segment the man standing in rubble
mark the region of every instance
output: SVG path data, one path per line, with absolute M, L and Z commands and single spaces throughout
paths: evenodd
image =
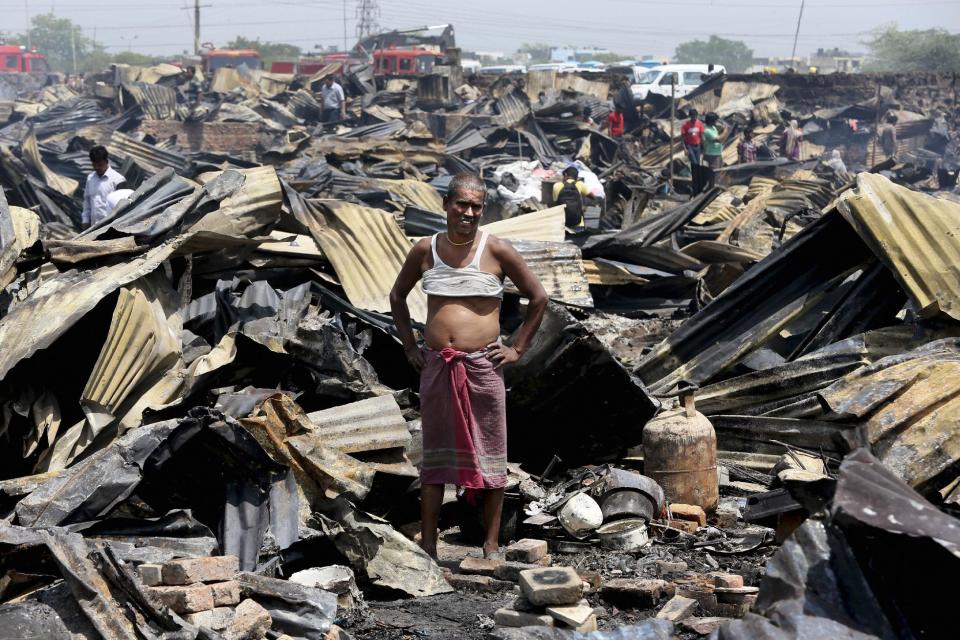
M 898 120 L 897 116 L 893 113 L 889 113 L 885 119 L 885 123 L 880 126 L 878 133 L 881 147 L 885 155 L 892 160 L 896 160 L 897 150 L 897 137 L 896 124 Z
M 553 185 L 553 199 L 556 204 L 565 206 L 565 225 L 572 229 L 581 230 L 585 229 L 584 209 L 585 209 L 583 197 L 590 197 L 592 194 L 585 184 L 579 180 L 579 172 L 577 168 L 571 165 L 562 170 L 562 181 Z
M 505 395 L 503 367 L 518 361 L 529 347 L 543 317 L 547 302 L 545 290 L 511 243 L 478 230 L 487 192 L 483 181 L 473 174 L 459 174 L 451 181 L 444 203 L 447 231 L 419 241 L 408 254 L 389 296 L 393 317 L 409 363 L 420 373 L 420 401 L 424 456 L 421 468 L 421 548 L 436 559 L 439 516 L 445 485 L 450 483 L 482 497 L 482 518 L 485 530 L 484 557 L 499 558 L 499 530 L 507 473 Z M 511 345 L 501 342 L 499 318 L 504 278 L 508 276 L 528 302 L 524 320 Z M 407 297 L 420 279 L 428 299 L 428 313 L 424 335 L 425 347 L 419 346 L 412 330 Z
M 85 185 L 81 221 L 84 229 L 95 225 L 109 215 L 112 209 L 108 197 L 126 178 L 110 166 L 108 151 L 103 145 L 97 145 L 90 150 L 89 157 L 94 169 L 88 176 Z
M 691 109 L 689 113 L 689 119 L 681 126 L 681 133 L 683 141 L 691 166 L 699 166 L 701 163 L 702 151 L 702 138 L 705 128 L 703 122 L 699 120 L 697 110 Z
M 323 80 L 321 91 L 322 105 L 321 122 L 325 124 L 331 124 L 338 120 L 342 121 L 346 121 L 346 104 L 345 95 L 342 86 L 334 80 L 333 75 L 328 75 Z

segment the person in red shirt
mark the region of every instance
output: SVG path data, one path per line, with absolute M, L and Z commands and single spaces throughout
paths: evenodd
M 703 123 L 698 117 L 698 113 L 695 109 L 691 109 L 689 113 L 689 119 L 681 126 L 681 134 L 691 165 L 700 165 L 702 156 L 702 138 L 705 128 Z
M 616 106 L 613 111 L 612 110 L 608 116 L 607 123 L 609 135 L 614 138 L 622 137 L 624 130 L 624 119 L 623 114 L 619 106 Z

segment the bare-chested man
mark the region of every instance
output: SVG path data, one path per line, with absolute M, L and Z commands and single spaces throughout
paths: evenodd
M 478 230 L 486 193 L 484 182 L 472 174 L 459 174 L 451 182 L 443 203 L 447 218 L 447 231 L 419 241 L 409 253 L 390 294 L 393 316 L 409 362 L 421 373 L 420 392 L 423 439 L 423 461 L 421 471 L 421 547 L 436 558 L 437 530 L 445 483 L 483 491 L 484 556 L 498 557 L 500 519 L 507 476 L 505 398 L 502 368 L 520 359 L 540 325 L 547 302 L 546 292 L 517 251 L 506 241 Z M 528 302 L 525 318 L 512 345 L 501 344 L 499 317 L 504 278 L 508 276 Z M 429 300 L 424 349 L 418 346 L 412 329 L 406 298 L 421 277 Z

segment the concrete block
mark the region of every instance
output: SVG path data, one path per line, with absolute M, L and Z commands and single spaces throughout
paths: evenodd
M 587 633 L 597 631 L 598 627 L 597 622 L 597 615 L 591 615 L 584 623 L 575 627 L 571 626 L 569 628 L 576 632 L 583 633 Z
M 455 574 L 451 574 L 446 576 L 447 581 L 454 589 L 484 592 L 495 592 L 510 589 L 514 586 L 513 583 L 496 579 L 489 576 Z
M 698 606 L 698 602 L 693 599 L 678 595 L 676 595 L 668 601 L 656 615 L 657 618 L 664 619 L 674 622 L 684 619 L 693 615 Z
M 706 526 L 706 513 L 700 506 L 694 505 L 680 504 L 670 504 L 670 509 L 673 519 L 696 522 L 699 527 Z
M 531 603 L 537 606 L 570 605 L 578 603 L 582 597 L 583 589 L 583 581 L 571 567 L 553 567 L 525 570 L 520 573 L 519 582 L 521 591 Z
M 209 585 L 213 593 L 214 603 L 214 607 L 235 606 L 240 602 L 240 596 L 241 592 L 239 582 L 231 580 L 230 581 L 215 583 Z
M 736 501 L 722 500 L 719 504 L 715 513 L 717 526 L 722 529 L 727 529 L 737 527 L 741 514 L 739 505 Z
M 657 560 L 655 564 L 660 573 L 665 574 L 676 573 L 680 573 L 687 570 L 688 566 L 686 562 L 680 561 Z
M 501 560 L 472 557 L 466 557 L 461 562 L 459 566 L 460 573 L 474 575 L 484 575 L 491 576 L 495 575 L 495 570 L 506 562 Z
M 169 561 L 163 564 L 162 573 L 163 582 L 167 585 L 183 585 L 201 582 L 215 582 L 232 580 L 235 576 L 239 569 L 239 559 L 235 556 L 212 556 L 210 557 L 179 559 Z
M 545 540 L 531 539 L 526 539 L 522 539 L 510 545 L 505 549 L 506 559 L 512 561 L 528 563 L 536 563 L 548 555 L 548 545 Z
M 626 608 L 630 607 L 639 608 L 648 608 L 656 605 L 662 600 L 673 596 L 675 592 L 674 584 L 658 579 L 625 579 L 621 578 L 607 581 L 602 586 L 600 590 L 601 597 L 616 605 Z
M 231 607 L 216 607 L 211 610 L 185 614 L 184 619 L 189 623 L 196 626 L 202 626 L 217 631 L 221 631 L 227 628 L 233 620 L 235 610 Z
M 501 608 L 496 611 L 494 615 L 494 621 L 497 625 L 505 627 L 520 627 L 535 626 L 554 627 L 554 619 L 549 615 L 514 610 L 507 608 Z
M 138 566 L 138 570 L 141 581 L 145 586 L 156 586 L 162 584 L 162 564 L 145 563 Z
M 173 609 L 176 613 L 189 613 L 209 610 L 214 608 L 213 590 L 207 585 L 197 583 L 192 585 L 146 587 L 146 593 L 157 602 Z
M 520 571 L 539 568 L 539 565 L 519 562 L 507 561 L 496 567 L 493 574 L 496 578 L 513 582 L 518 582 Z
M 234 617 L 229 626 L 224 631 L 223 635 L 226 640 L 256 640 L 263 638 L 272 625 L 272 618 L 268 611 L 252 599 L 246 599 L 237 606 Z
M 570 627 L 577 628 L 587 623 L 590 618 L 594 616 L 594 610 L 585 600 L 581 600 L 577 605 L 569 606 L 563 606 L 547 607 L 546 612 L 556 620 Z

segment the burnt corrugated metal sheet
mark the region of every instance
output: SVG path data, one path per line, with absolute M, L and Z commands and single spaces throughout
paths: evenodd
M 563 242 L 565 238 L 565 206 L 558 206 L 531 213 L 527 213 L 510 218 L 483 225 L 481 229 L 499 237 L 513 241 L 527 240 L 532 241 L 555 242 Z
M 843 192 L 837 208 L 877 256 L 889 269 L 920 310 L 922 315 L 929 316 L 942 312 L 955 319 L 960 319 L 960 204 L 921 193 L 896 185 L 881 175 L 862 173 L 857 176 L 857 189 Z
M 184 173 L 189 165 L 187 158 L 179 153 L 165 149 L 161 149 L 153 145 L 139 141 L 121 132 L 117 131 L 112 133 L 106 145 L 111 155 L 133 158 L 139 164 L 149 171 L 156 172 L 168 167 L 179 173 Z
M 383 395 L 312 413 L 307 416 L 314 425 L 324 444 L 331 446 L 345 453 L 351 453 L 382 450 L 406 446 L 411 439 L 405 420 L 393 395 Z
M 412 244 L 403 234 L 393 216 L 382 211 L 345 202 L 329 200 L 308 200 L 291 196 L 290 203 L 295 217 L 310 230 L 312 236 L 333 266 L 350 302 L 361 309 L 383 312 L 390 312 L 389 293 Z M 409 294 L 408 301 L 412 318 L 419 322 L 425 321 L 427 313 L 426 296 L 419 285 Z
M 129 108 L 130 104 L 124 105 L 124 93 L 135 103 L 141 107 L 145 116 L 152 119 L 159 120 L 173 119 L 176 115 L 176 92 L 173 88 L 144 82 L 135 82 L 122 84 L 121 103 L 125 108 Z
M 820 396 L 833 414 L 841 419 L 851 419 L 862 425 L 862 433 L 881 462 L 912 486 L 922 487 L 953 467 L 960 458 L 960 429 L 955 428 L 960 421 L 960 342 L 956 337 L 932 342 L 905 354 L 893 355 L 851 373 L 821 392 Z
M 514 246 L 544 287 L 549 298 L 569 304 L 584 307 L 593 307 L 593 300 L 581 258 L 579 248 L 569 243 L 517 241 Z M 519 293 L 513 283 L 508 280 L 506 286 L 508 291 Z

